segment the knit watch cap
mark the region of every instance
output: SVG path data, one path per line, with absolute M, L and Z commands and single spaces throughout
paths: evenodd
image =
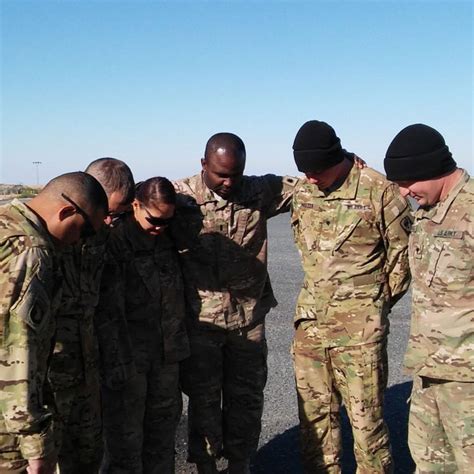
M 398 133 L 392 141 L 387 150 L 384 162 L 385 171 L 388 179 L 392 181 L 409 181 L 426 180 L 438 177 L 448 173 L 456 169 L 456 164 L 442 135 L 434 129 L 424 124 L 413 124 L 405 128 Z
M 344 158 L 344 153 L 341 146 L 340 140 L 331 126 L 322 121 L 312 120 L 303 124 L 297 133 L 294 141 L 293 148 L 294 159 L 299 171 L 304 172 L 318 172 L 329 168 L 341 162 Z

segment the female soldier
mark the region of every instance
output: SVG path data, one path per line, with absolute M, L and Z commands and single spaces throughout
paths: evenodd
M 166 229 L 174 216 L 176 197 L 173 186 L 166 178 L 154 177 L 138 185 L 132 211 L 122 224 L 112 230 L 103 280 L 101 310 L 108 314 L 100 320 L 109 320 L 110 331 L 102 329 L 99 333 L 102 361 L 103 381 L 103 404 L 105 455 L 101 473 L 163 474 L 174 474 L 174 447 L 175 433 L 183 405 L 178 385 L 179 375 L 179 361 L 187 357 L 189 352 L 184 322 L 184 301 L 182 279 L 176 251 Z

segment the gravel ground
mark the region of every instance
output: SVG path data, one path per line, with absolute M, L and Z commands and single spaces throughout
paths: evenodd
M 298 474 L 302 472 L 299 460 L 297 403 L 295 394 L 292 363 L 289 352 L 293 331 L 292 319 L 295 304 L 302 277 L 302 272 L 298 254 L 293 243 L 288 216 L 283 214 L 269 221 L 269 270 L 274 290 L 279 304 L 267 317 L 267 328 L 269 377 L 265 392 L 265 403 L 259 449 L 252 463 L 252 474 Z M 408 407 L 407 402 L 411 386 L 408 378 L 402 374 L 401 368 L 408 337 L 410 314 L 410 302 L 408 294 L 395 307 L 391 316 L 391 332 L 389 338 L 389 387 L 386 393 L 385 416 L 390 432 L 396 473 L 405 474 L 413 472 L 413 464 L 406 444 Z M 177 455 L 176 474 L 196 473 L 194 465 L 186 463 L 186 409 L 179 427 L 177 439 Z M 349 426 L 345 416 L 343 420 L 344 453 L 343 464 L 344 473 L 355 473 L 355 466 L 351 445 L 352 441 Z M 224 469 L 225 463 L 221 462 L 219 467 Z

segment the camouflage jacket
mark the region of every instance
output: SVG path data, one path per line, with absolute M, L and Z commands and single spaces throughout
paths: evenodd
M 57 315 L 56 334 L 56 342 L 49 370 L 49 377 L 53 390 L 57 391 L 91 381 L 98 376 L 98 354 L 97 343 L 94 330 L 94 316 L 99 297 L 100 283 L 104 262 L 105 249 L 109 230 L 104 226 L 99 233 L 83 242 L 69 247 L 62 252 L 60 263 L 63 276 L 62 287 L 63 287 L 61 305 Z
M 47 407 L 45 397 L 47 363 L 51 353 L 54 330 L 54 315 L 59 301 L 59 272 L 53 242 L 36 214 L 19 201 L 15 200 L 11 204 L 0 207 L 1 314 L 0 319 L 0 350 L 1 354 L 0 375 L 1 392 L 0 399 L 0 454 L 20 450 L 25 459 L 43 458 L 54 451 L 52 427 L 52 413 Z
M 336 190 L 327 195 L 306 180 L 301 180 L 293 197 L 292 224 L 295 241 L 301 255 L 305 277 L 296 307 L 295 322 L 314 319 L 317 323 L 314 336 L 325 346 L 345 346 L 375 342 L 385 337 L 389 330 L 388 314 L 391 307 L 408 289 L 410 280 L 407 250 L 409 229 L 411 222 L 408 205 L 399 192 L 397 186 L 389 182 L 379 173 L 369 168 L 361 170 L 354 166 L 343 184 Z
M 258 177 L 244 176 L 239 189 L 231 201 L 221 199 L 208 189 L 203 180 L 200 174 L 175 182 L 175 187 L 179 195 L 176 220 L 171 229 L 179 250 L 185 279 L 185 286 L 189 317 L 188 323 L 192 323 L 230 329 L 244 327 L 263 318 L 268 311 L 277 304 L 273 294 L 267 270 L 267 219 L 289 209 L 296 178 L 267 175 Z
M 177 251 L 169 237 L 165 233 L 154 238 L 142 232 L 131 217 L 112 230 L 108 244 L 98 314 L 102 326 L 98 329 L 104 381 L 111 388 L 118 388 L 136 371 L 134 354 L 142 347 L 136 347 L 138 341 L 145 332 L 163 348 L 162 355 L 165 362 L 172 363 L 182 360 L 189 355 L 189 348 L 185 325 L 185 303 L 182 276 Z
M 453 188 L 445 199 L 429 210 L 420 209 L 416 212 L 409 248 L 410 262 L 413 278 L 412 314 L 411 331 L 405 362 L 406 369 L 421 376 L 460 381 L 474 382 L 474 280 L 473 276 L 474 248 L 474 181 L 465 171 L 460 182 Z

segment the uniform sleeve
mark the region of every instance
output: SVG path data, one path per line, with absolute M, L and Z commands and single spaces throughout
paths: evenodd
M 269 218 L 282 213 L 289 212 L 295 187 L 298 182 L 298 178 L 289 176 L 278 176 L 269 174 L 262 177 L 264 178 L 267 188 L 268 194 L 267 198 L 266 215 Z
M 100 359 L 100 369 L 102 381 L 108 388 L 116 390 L 121 389 L 127 380 L 132 377 L 135 372 L 132 349 L 129 337 L 125 309 L 125 272 L 122 251 L 118 239 L 111 236 L 108 242 L 100 289 L 99 300 L 95 316 L 95 327 L 98 340 Z
M 51 311 L 51 300 L 46 287 L 51 285 L 46 279 L 54 276 L 46 270 L 50 267 L 47 261 L 50 257 L 43 249 L 20 247 L 17 238 L 3 242 L 0 249 L 1 325 L 1 353 L 0 376 L 1 390 L 0 405 L 1 413 L 7 432 L 19 440 L 21 453 L 25 459 L 38 459 L 46 457 L 54 451 L 54 443 L 52 429 L 52 413 L 45 407 L 43 397 L 48 359 L 51 351 L 54 323 Z
M 293 234 L 294 242 L 301 258 L 303 254 L 302 249 L 302 244 L 300 232 L 300 214 L 298 202 L 298 190 L 295 186 L 295 191 L 294 191 L 291 203 L 291 217 L 290 221 Z
M 411 279 L 408 258 L 408 240 L 412 222 L 409 206 L 405 199 L 401 196 L 396 185 L 390 185 L 384 192 L 382 198 L 382 215 L 383 235 L 386 252 L 385 274 L 388 276 L 388 284 L 390 292 L 390 301 L 392 306 L 405 294 L 409 287 Z

